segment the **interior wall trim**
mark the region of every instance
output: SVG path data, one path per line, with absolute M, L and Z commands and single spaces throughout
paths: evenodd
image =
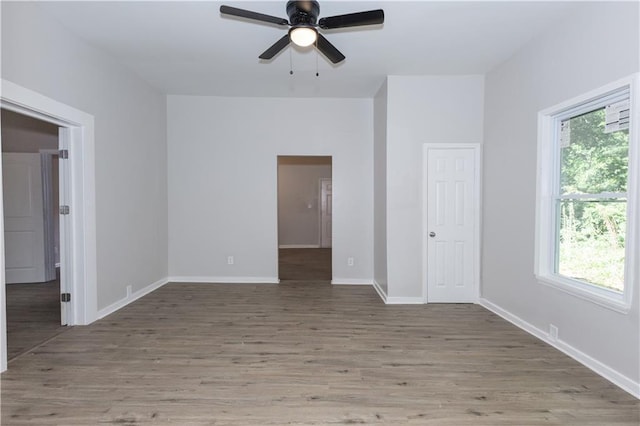
M 391 296 L 387 296 L 386 304 L 402 305 L 425 304 L 423 297 L 403 297 Z
M 640 400 L 640 382 L 637 382 L 574 347 L 560 339 L 555 340 L 547 333 L 517 316 L 486 299 L 480 297 L 479 302 L 480 305 L 511 323 L 555 348 L 572 358 Z
M 373 285 L 373 281 L 369 279 L 364 279 L 342 278 L 334 278 L 330 281 L 332 285 L 369 285 L 369 286 Z
M 167 280 L 172 283 L 205 283 L 218 284 L 222 283 L 231 284 L 278 284 L 280 281 L 278 277 L 248 277 L 202 276 L 171 276 Z
M 134 292 L 98 311 L 98 319 L 101 319 L 119 310 L 140 298 L 146 295 L 163 286 L 168 283 L 168 278 L 163 278 L 141 289 Z
M 386 305 L 387 302 L 387 296 L 386 292 L 376 280 L 373 281 L 373 286 L 376 291 L 382 300 Z
M 389 296 L 386 292 L 380 285 L 377 281 L 373 280 L 373 286 L 376 291 L 385 304 L 404 305 L 425 304 L 424 300 L 422 296 L 418 297 L 407 297 Z

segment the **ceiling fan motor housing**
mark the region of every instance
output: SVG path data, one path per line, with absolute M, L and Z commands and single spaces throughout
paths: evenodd
M 315 26 L 318 18 L 320 9 L 318 1 L 288 1 L 286 7 L 286 11 L 290 21 L 291 26 Z
M 320 11 L 319 2 L 314 0 L 289 0 L 286 4 L 286 11 L 290 21 L 282 18 L 252 11 L 224 5 L 219 6 L 221 14 L 233 16 L 263 22 L 280 26 L 290 26 L 289 33 L 283 36 L 258 57 L 264 60 L 271 60 L 292 42 L 298 46 L 305 47 L 314 44 L 316 49 L 325 55 L 334 65 L 344 60 L 345 56 L 322 35 L 318 32 L 318 28 L 325 30 L 371 25 L 384 24 L 384 11 L 380 9 L 326 17 L 318 20 Z

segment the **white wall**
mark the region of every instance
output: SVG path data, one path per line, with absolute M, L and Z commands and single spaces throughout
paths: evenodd
M 331 178 L 331 165 L 299 164 L 282 164 L 278 164 L 278 242 L 280 246 L 311 246 L 320 247 L 320 211 L 321 207 L 320 196 L 320 178 Z
M 374 183 L 374 279 L 377 286 L 383 293 L 388 293 L 387 282 L 387 168 L 387 86 L 386 79 L 374 98 L 374 160 L 373 169 L 374 175 L 373 179 Z
M 44 14 L 36 4 L 24 2 L 2 2 L 2 78 L 95 116 L 95 165 L 97 221 L 97 268 L 98 308 L 103 308 L 125 297 L 127 285 L 132 285 L 134 291 L 167 277 L 167 171 L 166 148 L 166 102 L 165 97 L 107 55 L 83 42 Z
M 568 19 L 562 20 L 512 58 L 488 74 L 486 85 L 486 124 L 484 158 L 484 205 L 482 294 L 484 298 L 546 334 L 551 323 L 559 327 L 559 339 L 565 344 L 598 362 L 620 373 L 637 384 L 640 380 L 639 289 L 635 289 L 635 298 L 631 312 L 626 315 L 609 310 L 541 284 L 534 277 L 534 242 L 535 232 L 537 112 L 639 70 L 638 3 L 589 3 Z
M 481 143 L 483 135 L 484 97 L 484 76 L 388 76 L 387 133 L 387 220 L 388 297 L 422 298 L 422 246 L 423 242 L 422 233 L 423 214 L 422 197 L 422 152 L 424 143 Z
M 277 155 L 313 155 L 332 156 L 333 192 L 333 280 L 343 281 L 356 280 L 372 281 L 373 175 L 373 108 L 371 99 L 295 99 L 168 96 L 169 187 L 169 273 L 175 279 L 213 281 L 272 281 L 277 279 Z M 347 267 L 347 257 L 355 257 L 354 267 Z M 235 265 L 227 265 L 227 256 L 235 256 Z

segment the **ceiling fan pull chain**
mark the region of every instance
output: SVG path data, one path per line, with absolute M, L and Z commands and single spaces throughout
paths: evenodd
M 292 57 L 292 48 L 289 48 L 290 56 L 290 75 L 293 75 Z
M 316 37 L 315 45 L 316 49 L 315 48 L 316 54 L 316 77 L 319 77 L 318 62 L 318 55 L 319 57 L 318 48 L 318 42 Z

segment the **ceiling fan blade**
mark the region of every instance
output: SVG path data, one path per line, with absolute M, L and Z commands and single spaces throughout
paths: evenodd
M 384 23 L 384 12 L 381 8 L 377 10 L 374 10 L 354 13 L 322 18 L 318 21 L 318 26 L 323 29 L 331 29 L 357 26 L 381 24 Z
M 338 63 L 345 59 L 345 56 L 326 39 L 322 34 L 318 33 L 317 44 L 317 49 L 330 60 L 334 64 Z
M 289 34 L 287 34 L 284 36 L 275 43 L 259 56 L 260 59 L 270 60 L 271 59 L 282 50 L 289 45 L 290 41 Z
M 220 12 L 223 14 L 235 16 L 279 25 L 287 26 L 290 24 L 286 19 L 264 14 L 259 13 L 243 9 L 222 5 L 220 8 Z

